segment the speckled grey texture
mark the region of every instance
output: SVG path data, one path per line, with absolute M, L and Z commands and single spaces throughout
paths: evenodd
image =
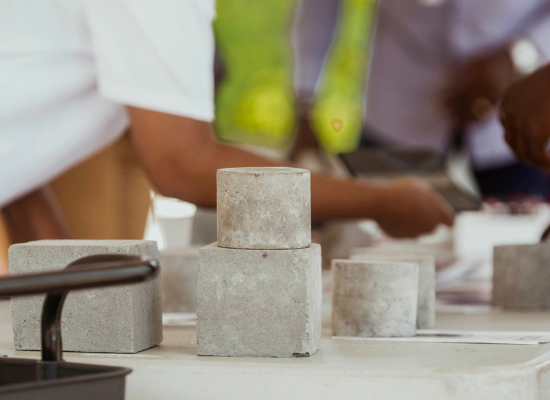
M 493 293 L 493 304 L 505 308 L 536 309 L 550 309 L 550 244 L 546 243 L 541 244 L 496 246 L 494 250 Z
M 160 276 L 152 281 L 139 284 L 69 292 L 64 306 L 62 320 L 63 350 L 82 352 L 135 353 L 159 344 L 162 339 L 161 284 Z M 9 267 L 11 275 L 59 270 L 71 262 L 82 257 L 99 254 L 120 254 L 135 255 L 159 259 L 159 252 L 155 241 L 131 240 L 126 241 L 120 240 L 49 240 L 12 245 L 9 250 Z M 44 296 L 13 297 L 11 304 L 15 346 L 17 350 L 40 350 L 40 318 Z
M 196 312 L 197 304 L 197 289 L 198 261 L 199 247 L 192 247 L 181 249 L 165 249 L 161 250 L 160 261 L 162 272 L 162 294 L 163 312 L 170 313 L 192 313 Z
M 229 356 L 279 357 L 307 356 L 316 352 L 319 348 L 321 332 L 321 300 L 322 294 L 321 271 L 321 247 L 313 243 L 310 248 L 286 250 L 249 250 L 220 248 L 215 243 L 200 249 L 199 265 L 197 328 L 197 350 L 199 355 Z
M 351 260 L 380 261 L 393 261 L 412 262 L 418 264 L 419 268 L 419 281 L 417 311 L 417 329 L 435 329 L 435 257 L 431 255 L 413 254 L 357 254 L 351 256 Z
M 217 243 L 219 247 L 242 249 L 284 249 L 307 248 L 311 243 L 311 205 L 310 172 L 303 169 L 275 167 L 277 168 L 246 168 L 220 169 L 217 173 Z
M 333 289 L 332 312 L 332 331 L 334 336 L 369 337 L 393 337 L 414 336 L 416 332 L 416 316 L 418 292 L 418 263 L 352 260 L 332 260 L 332 285 Z

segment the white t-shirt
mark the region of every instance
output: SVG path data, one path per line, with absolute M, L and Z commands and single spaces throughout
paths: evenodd
M 213 120 L 213 76 L 212 71 L 214 44 L 211 24 L 215 14 L 214 0 L 0 0 L 0 207 L 41 186 L 62 172 L 116 140 L 128 125 L 124 104 L 206 121 Z

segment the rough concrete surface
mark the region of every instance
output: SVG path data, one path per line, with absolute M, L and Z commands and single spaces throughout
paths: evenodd
M 220 169 L 217 173 L 217 243 L 219 247 L 242 249 L 284 249 L 307 248 L 311 243 L 311 209 L 310 172 L 304 169 L 278 168 L 244 168 Z
M 211 243 L 217 241 L 217 212 L 215 208 L 198 207 L 193 218 L 193 222 L 191 244 L 193 245 L 202 247 Z
M 350 257 L 354 260 L 379 261 L 395 261 L 410 262 L 418 264 L 419 268 L 419 281 L 417 311 L 417 329 L 435 329 L 435 257 L 431 255 L 413 254 L 357 254 Z
M 321 247 L 313 243 L 310 248 L 286 250 L 248 250 L 220 248 L 215 243 L 201 249 L 199 255 L 198 303 L 197 318 L 197 350 L 199 355 L 228 356 L 282 357 L 307 356 L 316 352 L 319 347 L 321 331 L 321 300 L 322 294 L 321 271 Z
M 334 336 L 387 337 L 414 336 L 416 332 L 416 316 L 418 293 L 418 263 L 352 260 L 332 260 L 332 283 L 333 287 L 332 308 L 332 330 Z
M 163 312 L 170 313 L 192 313 L 196 312 L 197 304 L 197 289 L 198 261 L 199 247 L 192 247 L 181 249 L 163 249 L 160 253 L 160 264 L 162 271 L 161 277 L 162 283 L 162 296 Z
M 493 261 L 494 266 L 493 277 L 493 301 L 494 305 L 506 308 L 539 309 L 550 309 L 550 244 L 546 243 L 545 244 L 495 246 Z
M 122 353 L 135 353 L 159 344 L 162 340 L 161 283 L 159 275 L 155 280 L 139 284 L 69 292 L 63 309 L 62 322 L 63 351 Z M 9 248 L 9 267 L 11 275 L 59 270 L 63 269 L 68 264 L 82 257 L 99 254 L 122 254 L 144 256 L 159 260 L 159 253 L 156 242 L 139 240 L 45 240 L 13 245 Z M 17 350 L 40 350 L 40 318 L 44 296 L 14 297 L 11 302 L 15 346 Z

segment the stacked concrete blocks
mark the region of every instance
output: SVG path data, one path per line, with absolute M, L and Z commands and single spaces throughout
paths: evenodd
M 414 263 L 358 260 L 332 260 L 332 283 L 333 287 L 332 314 L 332 331 L 334 336 L 365 337 L 401 337 L 414 336 L 416 332 L 416 322 L 418 291 L 418 264 Z
M 159 276 L 153 281 L 132 285 L 69 292 L 63 309 L 62 322 L 63 347 L 64 351 L 119 353 L 136 353 L 159 344 L 162 339 L 161 283 Z M 60 270 L 66 267 L 69 263 L 86 256 L 102 254 L 124 254 L 159 259 L 159 253 L 156 242 L 139 240 L 46 240 L 13 245 L 9 250 L 9 266 L 11 275 Z M 40 350 L 40 320 L 44 296 L 15 297 L 11 301 L 15 348 L 19 350 Z
M 289 357 L 308 356 L 318 351 L 321 334 L 321 247 L 310 243 L 310 179 L 308 170 L 285 168 L 239 168 L 218 171 L 218 242 L 202 248 L 199 253 L 198 302 L 197 318 L 198 354 L 216 356 Z

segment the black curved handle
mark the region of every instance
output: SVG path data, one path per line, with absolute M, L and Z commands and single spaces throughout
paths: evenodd
M 112 286 L 142 282 L 154 278 L 159 272 L 158 262 L 151 259 L 143 259 L 137 256 L 117 255 L 111 255 L 107 254 L 84 257 L 69 264 L 64 270 L 44 273 L 19 275 L 0 279 L 0 299 L 15 296 L 42 294 L 47 293 L 43 306 L 41 321 L 42 355 L 42 361 L 62 361 L 61 313 L 65 299 L 70 290 Z

